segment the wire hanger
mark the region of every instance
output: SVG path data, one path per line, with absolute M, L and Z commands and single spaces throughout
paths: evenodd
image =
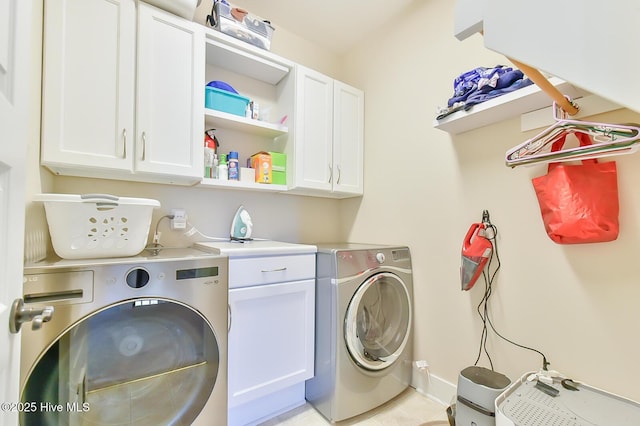
M 633 153 L 640 149 L 640 127 L 636 125 L 622 125 L 584 121 L 567 118 L 568 114 L 554 102 L 552 107 L 555 123 L 532 138 L 507 151 L 505 159 L 506 165 L 510 167 L 543 162 L 555 162 L 581 160 Z M 553 143 L 559 140 L 568 133 L 577 133 L 587 133 L 593 141 L 593 145 L 563 148 L 557 151 L 551 151 Z

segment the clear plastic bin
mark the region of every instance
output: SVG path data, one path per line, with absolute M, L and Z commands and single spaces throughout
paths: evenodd
M 249 13 L 235 13 L 235 18 L 232 12 L 233 6 L 215 0 L 212 13 L 208 18 L 210 24 L 216 29 L 221 32 L 266 50 L 270 50 L 270 46 L 273 33 L 275 29 L 269 22 Z

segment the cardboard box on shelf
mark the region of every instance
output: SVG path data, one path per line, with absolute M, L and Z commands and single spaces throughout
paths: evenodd
M 255 169 L 255 182 L 262 183 L 272 183 L 272 160 L 271 155 L 267 152 L 262 151 L 256 153 L 251 156 L 251 164 L 253 169 Z
M 286 154 L 277 152 L 268 152 L 271 156 L 272 164 L 272 184 L 286 185 Z

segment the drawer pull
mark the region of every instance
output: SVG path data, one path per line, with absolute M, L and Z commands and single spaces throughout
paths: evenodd
M 262 270 L 260 271 L 264 273 L 269 272 L 278 272 L 287 270 L 287 267 L 279 267 L 281 268 L 277 268 L 268 270 Z

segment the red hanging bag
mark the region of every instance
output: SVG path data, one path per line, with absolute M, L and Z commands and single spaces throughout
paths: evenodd
M 547 174 L 533 179 L 532 181 L 539 204 L 546 232 L 553 241 L 559 244 L 576 244 L 606 242 L 616 240 L 619 232 L 619 206 L 616 162 L 612 161 L 600 163 L 595 159 L 582 160 L 582 164 L 550 163 Z M 592 145 L 591 139 L 587 133 L 575 132 L 575 136 L 579 139 L 581 146 Z M 559 151 L 565 143 L 566 133 L 552 145 L 552 151 Z

